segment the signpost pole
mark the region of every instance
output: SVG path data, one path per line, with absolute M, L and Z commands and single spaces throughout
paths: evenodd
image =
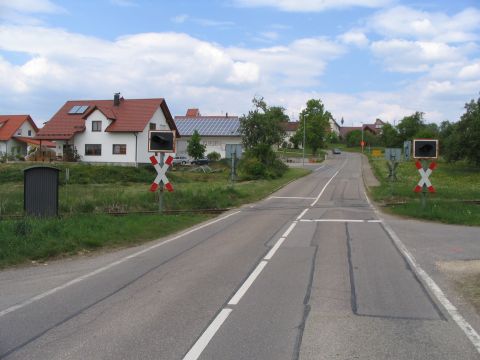
M 159 213 L 163 213 L 163 198 L 164 186 L 163 182 L 160 182 L 159 187 Z M 160 167 L 163 167 L 164 165 L 164 154 L 165 153 L 161 152 L 159 154 L 159 163 Z
M 427 185 L 425 184 L 423 184 L 422 189 L 421 203 L 422 209 L 423 211 L 426 207 L 427 193 Z M 428 169 L 427 162 L 426 160 L 421 160 L 422 166 L 422 167 L 424 170 Z

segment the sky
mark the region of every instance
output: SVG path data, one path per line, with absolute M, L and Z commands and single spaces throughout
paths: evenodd
M 0 0 L 0 114 L 30 114 L 40 128 L 67 100 L 112 99 L 116 91 L 126 98 L 165 98 L 172 115 L 184 115 L 188 108 L 199 108 L 203 115 L 233 114 L 242 116 L 252 109 L 252 98 L 262 96 L 269 106 L 282 106 L 293 121 L 297 120 L 308 99 L 320 99 L 338 122 L 344 119 L 344 126 L 372 123 L 378 118 L 393 124 L 416 111 L 424 112 L 426 122 L 458 121 L 463 112 L 465 103 L 480 96 L 480 0 L 218 0 L 158 0 L 57 0 Z

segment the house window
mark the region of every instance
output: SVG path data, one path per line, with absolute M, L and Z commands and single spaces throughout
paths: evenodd
M 125 155 L 126 153 L 126 144 L 113 144 L 113 154 L 118 154 Z
M 17 136 L 21 136 L 22 135 L 22 131 L 20 128 L 17 132 Z
M 100 132 L 102 131 L 101 127 L 102 123 L 101 121 L 92 121 L 92 132 Z
M 101 144 L 85 144 L 85 155 L 88 156 L 101 156 Z
M 28 130 L 28 136 L 31 137 L 32 135 L 32 131 L 30 130 Z
M 150 130 L 156 130 L 156 125 L 157 124 L 153 123 L 148 124 L 150 125 Z

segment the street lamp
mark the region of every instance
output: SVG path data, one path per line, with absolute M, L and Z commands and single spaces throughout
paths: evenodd
M 303 155 L 302 166 L 305 167 L 305 156 L 306 138 L 306 117 L 304 117 L 303 120 L 304 124 L 303 125 L 304 129 L 303 134 Z

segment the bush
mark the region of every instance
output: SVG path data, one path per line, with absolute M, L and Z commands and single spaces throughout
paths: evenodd
M 273 179 L 281 177 L 289 169 L 281 160 L 277 159 L 272 160 L 268 165 L 266 165 L 260 161 L 257 157 L 244 155 L 242 159 L 239 164 L 239 169 L 240 175 L 243 179 L 247 180 L 262 179 Z
M 211 161 L 219 161 L 221 159 L 221 155 L 217 152 L 214 151 L 208 154 L 207 155 L 208 160 Z

